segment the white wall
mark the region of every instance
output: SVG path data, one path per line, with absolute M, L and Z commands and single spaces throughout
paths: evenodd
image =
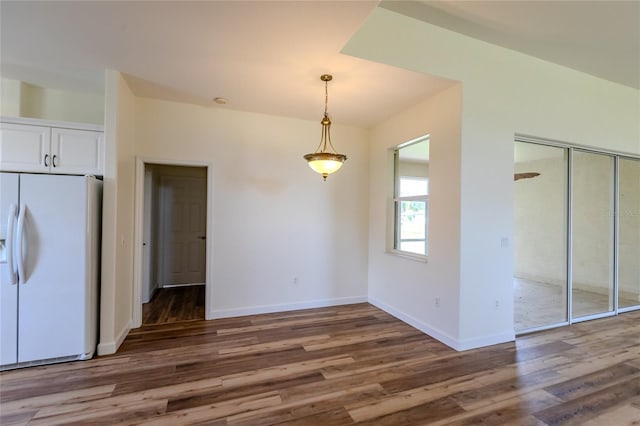
M 103 124 L 105 103 L 103 94 L 68 91 L 44 88 L 24 83 L 23 82 L 21 97 L 21 116 L 63 121 L 79 122 L 97 124 Z
M 12 117 L 20 117 L 20 108 L 21 100 L 20 96 L 21 90 L 21 81 L 0 77 L 0 115 Z
M 369 163 L 371 169 L 369 192 L 370 203 L 369 234 L 369 297 L 371 302 L 450 345 L 455 347 L 458 336 L 459 314 L 459 301 L 460 217 L 460 135 L 461 87 L 456 85 L 387 120 L 371 130 Z M 428 262 L 413 259 L 386 252 L 389 225 L 394 211 L 390 207 L 393 194 L 393 169 L 391 152 L 396 145 L 427 134 L 430 135 L 429 189 L 430 193 L 428 234 L 429 242 Z M 440 307 L 435 307 L 435 298 L 440 298 Z
M 334 124 L 332 138 L 338 150 L 347 154 L 349 158 L 341 170 L 325 181 L 309 168 L 301 156 L 316 149 L 319 123 L 308 121 L 139 98 L 136 102 L 136 154 L 144 158 L 185 162 L 211 162 L 213 175 L 212 248 L 209 254 L 212 264 L 212 285 L 209 318 L 367 300 L 368 189 L 367 133 L 362 129 Z
M 513 136 L 518 133 L 640 154 L 640 93 L 636 90 L 467 37 L 378 7 L 343 49 L 344 53 L 412 70 L 461 81 L 463 85 L 461 163 L 461 209 L 450 214 L 460 214 L 461 238 L 460 281 L 458 348 L 466 348 L 513 339 L 513 251 L 511 245 L 513 238 Z M 436 167 L 433 159 L 430 167 Z
M 116 234 L 119 245 L 117 250 L 116 265 L 117 272 L 116 279 L 116 315 L 115 328 L 116 332 L 126 333 L 131 326 L 133 273 L 133 243 L 134 229 L 133 224 L 134 216 L 135 160 L 135 129 L 136 121 L 135 98 L 123 77 L 119 75 L 119 85 L 117 139 L 117 157 L 118 161 L 117 188 L 117 223 Z
M 51 120 L 98 124 L 104 124 L 105 98 L 103 94 L 72 91 L 45 88 L 12 79 L 2 78 L 0 91 L 2 100 L 0 114 L 7 116 L 37 118 Z
M 101 281 L 100 326 L 100 341 L 98 348 L 98 355 L 114 353 L 130 329 L 132 316 L 133 260 L 132 244 L 133 240 L 134 174 L 134 148 L 135 98 L 119 72 L 108 70 L 105 74 L 106 101 L 105 112 L 105 168 L 103 190 L 102 274 Z

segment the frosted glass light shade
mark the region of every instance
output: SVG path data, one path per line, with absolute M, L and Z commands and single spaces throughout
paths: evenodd
M 303 157 L 307 160 L 310 167 L 316 172 L 322 175 L 325 180 L 327 176 L 339 170 L 346 159 L 346 156 L 342 154 L 322 152 L 316 152 L 318 153 L 308 154 Z

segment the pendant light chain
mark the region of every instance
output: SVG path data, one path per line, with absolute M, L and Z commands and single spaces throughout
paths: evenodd
M 325 118 L 328 114 L 328 80 L 325 80 L 325 108 L 324 112 Z
M 324 145 L 322 150 L 326 152 L 327 148 L 327 141 L 332 152 L 337 154 L 337 151 L 333 145 L 331 140 L 330 131 L 331 121 L 328 115 L 328 83 L 332 78 L 331 76 L 327 78 L 324 78 L 325 86 L 325 106 L 324 117 L 322 122 L 323 132 L 323 139 Z
M 322 122 L 321 121 L 322 127 L 321 144 L 322 146 L 321 151 L 326 153 L 327 149 L 327 139 L 329 139 L 330 146 L 333 148 L 330 141 L 330 136 L 329 129 L 330 121 L 328 117 L 328 79 L 325 79 L 325 103 L 324 116 Z M 329 122 L 329 125 L 325 124 Z

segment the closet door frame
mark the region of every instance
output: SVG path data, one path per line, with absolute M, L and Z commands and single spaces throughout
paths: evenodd
M 615 223 L 616 229 L 616 246 L 615 267 L 615 286 L 616 284 L 615 302 L 614 302 L 617 313 L 623 313 L 638 310 L 640 310 L 640 301 L 635 305 L 619 308 L 619 261 L 620 263 L 619 254 L 619 245 L 620 241 L 619 237 L 620 227 L 620 215 L 616 213 L 616 219 Z M 621 212 L 620 207 L 619 189 L 620 180 L 619 182 L 620 161 L 624 159 L 625 160 L 636 161 L 640 162 L 640 156 L 634 156 L 626 154 L 621 154 L 616 157 L 616 173 L 615 177 L 616 181 L 616 212 Z
M 567 204 L 566 255 L 567 299 L 566 304 L 567 310 L 566 315 L 567 321 L 559 322 L 518 331 L 518 335 L 530 333 L 600 318 L 610 317 L 626 312 L 640 310 L 640 304 L 623 308 L 619 308 L 619 234 L 620 230 L 619 205 L 619 172 L 620 168 L 619 163 L 621 158 L 640 160 L 640 156 L 611 150 L 597 149 L 553 140 L 520 135 L 516 135 L 514 141 L 566 149 L 568 153 L 567 170 Z M 613 309 L 610 311 L 574 318 L 572 314 L 573 310 L 573 243 L 574 183 L 573 179 L 574 163 L 574 154 L 576 150 L 582 152 L 609 156 L 613 157 L 613 213 L 613 226 L 612 230 L 613 234 L 612 242 L 613 246 Z

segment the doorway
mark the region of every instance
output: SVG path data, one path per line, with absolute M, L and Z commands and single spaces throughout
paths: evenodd
M 169 164 L 158 162 L 139 161 L 137 165 L 137 184 L 139 190 L 136 207 L 136 220 L 138 256 L 134 297 L 134 326 L 147 325 L 205 319 L 205 312 L 208 288 L 208 266 L 207 245 L 209 210 L 209 167 L 201 165 Z

